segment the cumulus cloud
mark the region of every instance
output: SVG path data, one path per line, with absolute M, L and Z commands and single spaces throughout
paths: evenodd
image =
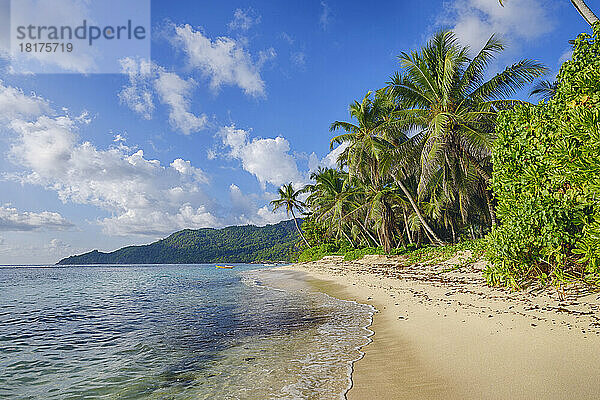
M 267 224 L 272 224 L 289 219 L 283 208 L 273 212 L 269 205 L 262 205 L 266 200 L 267 202 L 277 197 L 271 193 L 266 193 L 262 196 L 254 194 L 244 194 L 236 184 L 230 184 L 230 199 L 236 224 L 251 224 L 259 226 L 263 226 Z
M 26 231 L 49 230 L 66 230 L 75 226 L 59 214 L 60 213 L 45 211 L 39 213 L 26 211 L 20 213 L 16 208 L 12 208 L 8 206 L 0 206 L 0 231 Z
M 247 95 L 257 97 L 265 95 L 265 84 L 261 76 L 260 71 L 265 61 L 276 56 L 273 48 L 261 53 L 258 60 L 254 61 L 251 55 L 246 49 L 243 40 L 237 40 L 227 37 L 218 37 L 213 40 L 198 30 L 193 29 L 188 23 L 184 25 L 175 26 L 175 34 L 172 40 L 173 44 L 184 51 L 187 57 L 188 64 L 193 68 L 197 69 L 210 80 L 210 85 L 213 90 L 217 90 L 223 85 L 239 86 Z
M 4 176 L 25 183 L 39 185 L 56 192 L 61 201 L 93 205 L 109 212 L 112 216 L 98 220 L 106 233 L 119 235 L 136 234 L 154 235 L 171 232 L 178 229 L 189 228 L 212 227 L 220 225 L 220 221 L 210 213 L 215 208 L 211 199 L 204 194 L 202 186 L 208 182 L 206 174 L 188 161 L 178 158 L 168 165 L 164 165 L 159 161 L 146 158 L 143 151 L 127 147 L 120 142 L 107 149 L 99 149 L 89 142 L 79 142 L 77 131 L 81 119 L 63 115 L 40 115 L 30 120 L 14 119 L 8 125 L 17 135 L 10 148 L 9 155 L 11 161 L 24 169 L 23 173 Z M 49 221 L 60 221 L 55 214 L 44 214 Z
M 236 30 L 247 31 L 253 26 L 261 22 L 261 17 L 255 10 L 251 8 L 244 10 L 238 8 L 234 13 L 234 19 L 229 22 L 228 26 L 230 30 Z
M 534 0 L 504 1 L 504 7 L 500 6 L 497 0 L 458 0 L 446 4 L 444 12 L 437 22 L 441 25 L 451 27 L 463 44 L 469 45 L 475 51 L 479 51 L 492 34 L 497 33 L 512 44 L 525 40 L 529 41 L 534 40 L 554 30 L 554 24 L 547 12 L 547 5 L 540 0 Z
M 298 184 L 305 181 L 304 176 L 300 173 L 295 159 L 290 152 L 290 144 L 284 137 L 280 136 L 273 138 L 258 138 L 250 139 L 249 132 L 231 125 L 221 128 L 217 135 L 221 138 L 223 144 L 228 150 L 227 155 L 231 158 L 237 159 L 241 161 L 243 169 L 252 174 L 257 178 L 262 188 L 265 189 L 267 183 L 278 186 L 291 182 Z
M 189 111 L 191 91 L 196 84 L 192 79 L 185 80 L 181 78 L 175 73 L 159 70 L 158 77 L 154 83 L 158 96 L 162 103 L 170 106 L 169 121 L 172 127 L 179 130 L 187 135 L 193 132 L 197 132 L 205 127 L 207 123 L 207 119 L 206 115 L 197 116 Z
M 121 102 L 127 105 L 130 109 L 139 114 L 145 119 L 151 119 L 155 108 L 153 97 L 153 92 L 151 82 L 154 66 L 149 60 L 137 60 L 130 58 L 121 59 L 122 72 L 128 75 L 129 85 L 124 87 L 118 95 Z
M 132 209 L 111 218 L 102 219 L 101 223 L 104 228 L 106 233 L 114 235 L 126 235 L 131 234 L 157 236 L 167 234 L 180 229 L 195 229 L 207 227 L 218 227 L 224 224 L 216 217 L 203 205 L 195 207 L 190 204 L 184 204 L 178 208 L 168 211 L 151 208 L 145 209 Z
M 316 171 L 319 167 L 328 168 L 332 168 L 334 169 L 338 167 L 338 158 L 349 145 L 350 145 L 347 141 L 338 146 L 323 157 L 323 159 L 319 159 L 315 152 L 310 154 L 308 164 L 310 173 Z
M 200 185 L 207 182 L 206 175 L 188 161 L 176 159 L 167 167 L 158 161 L 145 158 L 142 150 L 133 151 L 124 145 L 101 151 L 89 142 L 78 143 L 74 132 L 75 126 L 72 120 L 67 117 L 52 118 L 43 116 L 34 122 L 16 122 L 11 125 L 20 136 L 18 141 L 11 147 L 11 155 L 14 161 L 31 171 L 20 177 L 22 182 L 41 185 L 56 192 L 62 201 L 95 205 L 116 215 L 99 221 L 108 234 L 144 234 L 153 235 L 161 232 L 166 233 L 177 229 L 210 226 L 215 226 L 215 220 L 206 217 L 206 210 L 202 207 L 191 208 L 190 204 L 202 204 L 208 200 L 201 190 Z
M 135 60 L 131 58 L 124 58 L 121 62 L 123 72 L 128 75 L 129 84 L 124 86 L 119 95 L 120 100 L 132 110 L 146 119 L 151 119 L 155 108 L 154 99 L 154 93 L 160 102 L 169 108 L 169 122 L 172 128 L 188 135 L 206 127 L 208 119 L 204 114 L 197 116 L 190 111 L 192 90 L 198 84 L 192 79 L 184 79 L 175 73 L 166 71 L 164 68 L 146 60 Z
M 45 113 L 50 111 L 50 106 L 48 101 L 34 94 L 29 95 L 25 95 L 21 89 L 7 86 L 0 79 L 0 120 L 11 120 L 17 118 L 27 118 Z

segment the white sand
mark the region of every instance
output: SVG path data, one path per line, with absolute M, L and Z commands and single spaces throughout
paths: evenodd
M 561 302 L 555 290 L 513 293 L 485 286 L 479 265 L 464 267 L 457 271 L 439 273 L 459 261 L 455 259 L 441 265 L 420 265 L 401 267 L 398 258 L 373 257 L 360 262 L 344 263 L 338 258 L 329 258 L 319 262 L 299 264 L 281 268 L 306 273 L 306 279 L 320 289 L 334 296 L 370 304 L 378 309 L 372 328 L 375 332 L 372 343 L 364 348 L 365 357 L 356 363 L 353 376 L 354 386 L 347 395 L 351 399 L 600 399 L 600 294 L 571 291 Z

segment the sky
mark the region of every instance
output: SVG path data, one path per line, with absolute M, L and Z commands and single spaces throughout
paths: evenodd
M 321 166 L 333 166 L 339 150 L 329 151 L 329 125 L 336 120 L 348 120 L 348 105 L 372 90 L 380 89 L 398 67 L 397 54 L 417 49 L 439 29 L 453 29 L 461 41 L 476 53 L 493 32 L 502 36 L 507 48 L 490 67 L 489 76 L 524 57 L 539 60 L 551 69 L 550 80 L 570 54 L 569 40 L 590 29 L 567 0 L 505 0 L 502 8 L 496 0 L 420 1 L 382 1 L 367 3 L 360 1 L 179 1 L 151 1 L 151 59 L 123 57 L 119 74 L 22 74 L 12 68 L 10 51 L 0 49 L 0 264 L 48 264 L 67 256 L 93 250 L 110 251 L 126 245 L 148 243 L 181 229 L 248 224 L 263 225 L 288 219 L 284 212 L 273 213 L 268 205 L 281 185 L 292 181 L 297 188 L 308 182 L 310 172 Z M 600 12 L 600 0 L 588 0 L 589 7 Z M 77 71 L 79 59 L 69 64 Z M 516 97 L 532 100 L 523 92 Z

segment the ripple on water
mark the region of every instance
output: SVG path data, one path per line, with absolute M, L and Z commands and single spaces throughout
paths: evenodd
M 238 266 L 236 270 L 220 271 L 209 265 L 169 266 L 146 267 L 0 268 L 0 396 L 13 399 L 42 398 L 51 399 L 115 397 L 123 398 L 290 399 L 304 398 L 339 399 L 348 387 L 350 365 L 362 355 L 358 349 L 368 341 L 372 309 L 368 306 L 337 300 L 323 294 L 311 293 L 296 283 L 288 285 L 284 291 L 268 288 L 269 279 L 285 279 L 276 273 L 244 272 L 257 266 Z

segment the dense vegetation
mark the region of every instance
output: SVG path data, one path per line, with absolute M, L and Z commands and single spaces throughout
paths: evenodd
M 299 239 L 294 221 L 285 221 L 277 224 L 258 227 L 250 225 L 246 226 L 234 226 L 221 229 L 214 229 L 184 230 L 174 233 L 166 238 L 147 245 L 126 247 L 110 253 L 105 253 L 95 250 L 91 252 L 63 259 L 57 263 L 65 265 L 100 264 L 165 264 L 231 262 L 247 263 L 256 262 L 279 261 L 289 261 L 295 244 Z
M 573 60 L 564 64 L 556 82 L 538 81 L 531 92 L 552 100 L 535 105 L 510 98 L 517 91 L 526 87 L 547 72 L 546 68 L 533 60 L 521 60 L 486 81 L 487 67 L 504 45 L 493 35 L 482 50 L 471 59 L 468 49 L 459 44 L 452 32 L 439 32 L 421 50 L 399 55 L 402 70 L 394 73 L 386 86 L 349 105 L 352 122 L 336 121 L 330 126 L 333 132 L 343 131 L 331 139 L 331 147 L 342 146 L 337 169 L 320 169 L 311 175 L 313 182 L 302 190 L 288 193 L 294 200 L 292 208 L 305 211 L 304 236 L 308 247 L 299 257 L 300 261 L 314 260 L 326 255 L 342 255 L 349 260 L 368 254 L 406 254 L 409 258 L 437 247 L 455 249 L 454 243 L 476 243 L 479 254 L 484 245 L 491 264 L 485 273 L 489 284 L 518 288 L 537 277 L 544 283 L 561 284 L 566 280 L 575 278 L 598 284 L 600 280 L 600 46 L 598 39 L 600 24 L 596 24 L 594 38 L 584 34 L 576 40 Z M 307 200 L 300 201 L 303 192 Z
M 471 58 L 468 48 L 461 46 L 452 32 L 441 31 L 420 50 L 398 56 L 402 69 L 392 75 L 386 86 L 350 105 L 350 115 L 355 122 L 334 121 L 330 129 L 335 132 L 343 131 L 331 139 L 331 146 L 343 146 L 336 169 L 320 169 L 312 175 L 314 182 L 305 188 L 308 223 L 304 225 L 308 242 L 313 246 L 332 246 L 340 248 L 379 248 L 388 253 L 428 244 L 439 245 L 483 237 L 495 222 L 494 202 L 488 186 L 492 171 L 491 156 L 495 119 L 498 112 L 513 106 L 515 102 L 505 98 L 547 72 L 541 64 L 531 60 L 521 60 L 486 81 L 486 67 L 503 48 L 502 43 L 493 35 L 480 52 Z
M 572 61 L 564 62 L 557 79 L 555 92 L 549 101 L 534 105 L 523 104 L 500 114 L 496 125 L 497 139 L 493 148 L 494 173 L 492 186 L 498 201 L 497 213 L 501 223 L 490 236 L 488 254 L 493 265 L 485 273 L 490 283 L 519 287 L 533 278 L 538 278 L 545 282 L 560 284 L 566 280 L 582 279 L 596 284 L 600 282 L 600 25 L 596 23 L 593 36 L 581 35 L 576 39 Z

